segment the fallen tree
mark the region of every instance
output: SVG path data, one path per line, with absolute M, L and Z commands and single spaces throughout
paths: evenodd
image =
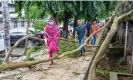
M 11 57 L 21 57 L 23 55 L 19 55 L 11 54 Z M 0 58 L 3 58 L 7 55 L 4 54 L 0 54 Z
M 12 52 L 18 45 L 20 43 L 24 40 L 28 38 L 29 38 L 40 41 L 44 41 L 44 39 L 42 39 L 28 35 L 24 37 L 19 39 L 8 51 L 6 56 L 5 57 L 4 61 L 5 63 L 9 63 L 9 57 L 10 57 Z M 61 38 L 59 39 L 67 41 L 67 39 Z M 20 56 L 24 55 L 22 54 L 23 55 L 18 55 Z M 17 54 L 16 56 L 18 56 Z M 14 54 L 14 56 L 15 56 L 15 55 Z
M 28 44 L 28 37 L 25 41 L 25 45 L 22 55 L 26 53 L 29 45 Z M 26 31 L 26 35 L 30 34 L 29 33 L 30 22 L 31 21 L 27 19 L 26 22 L 27 22 Z
M 0 71 L 6 70 L 9 69 L 14 69 L 24 67 L 31 67 L 33 65 L 41 63 L 46 62 L 53 60 L 59 59 L 67 55 L 74 53 L 78 51 L 84 46 L 87 44 L 89 39 L 96 33 L 104 29 L 105 28 L 108 23 L 108 21 L 105 25 L 105 26 L 104 26 L 100 29 L 92 34 L 85 40 L 84 44 L 77 48 L 77 49 L 70 51 L 65 52 L 60 55 L 49 59 L 45 59 L 36 61 L 32 61 L 20 62 L 10 62 L 10 64 L 8 58 L 10 57 L 11 53 L 13 50 L 14 49 L 16 48 L 19 43 L 27 38 L 31 38 L 41 40 L 35 37 L 30 36 L 28 35 L 18 40 L 14 45 L 8 52 L 8 56 L 7 61 L 9 63 L 4 63 L 4 64 L 0 66 Z
M 100 59 L 102 55 L 102 54 L 108 45 L 111 40 L 115 34 L 117 30 L 118 26 L 118 22 L 132 13 L 133 13 L 133 8 L 132 10 L 128 12 L 117 17 L 116 14 L 113 21 L 113 25 L 112 23 L 111 28 L 107 35 L 105 39 L 100 47 L 100 50 L 99 48 L 98 52 L 95 57 L 94 60 L 93 60 L 91 65 L 90 66 L 88 77 L 88 80 L 94 80 L 95 78 L 95 74 L 96 66 Z
M 49 59 L 45 59 L 36 61 L 32 61 L 20 62 L 10 62 L 9 64 L 9 59 L 8 58 L 10 57 L 11 53 L 13 50 L 14 49 L 16 48 L 19 43 L 27 38 L 30 38 L 35 39 L 40 41 L 44 41 L 44 39 L 41 39 L 34 37 L 28 35 L 20 39 L 15 43 L 13 47 L 11 47 L 11 48 L 8 52 L 8 53 L 7 57 L 8 55 L 7 60 L 6 62 L 8 62 L 0 66 L 0 71 L 10 69 L 14 69 L 24 67 L 31 67 L 33 65 L 38 64 L 43 62 L 47 62 L 53 60 L 59 59 L 67 55 L 74 53 L 78 51 L 84 46 L 90 47 L 88 46 L 93 47 L 99 47 L 97 46 L 87 45 L 89 39 L 96 33 L 104 29 L 110 22 L 109 20 L 104 26 L 97 31 L 92 34 L 85 40 L 84 44 L 77 48 L 77 49 L 70 51 L 65 52 L 63 53 L 59 56 L 54 57 Z M 66 40 L 67 42 L 67 39 L 60 38 L 63 40 Z M 111 21 L 111 18 L 110 19 Z
M 7 55 L 3 54 L 0 55 L 0 57 L 5 57 L 4 61 L 7 63 L 9 63 L 9 59 L 10 55 L 12 57 L 19 57 L 23 55 L 24 54 L 20 55 L 11 54 L 12 52 L 18 45 L 20 43 L 24 40 L 28 38 L 29 38 L 40 41 L 44 41 L 44 39 L 42 39 L 28 35 L 24 37 L 19 39 L 11 48 L 10 50 L 9 48 L 9 52 L 8 50 Z M 60 38 L 60 40 L 69 41 L 75 42 L 75 41 L 62 38 Z M 99 46 L 89 45 L 85 45 L 88 47 L 97 47 Z

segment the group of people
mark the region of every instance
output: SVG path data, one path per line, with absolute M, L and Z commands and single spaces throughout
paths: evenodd
M 44 38 L 45 42 L 45 45 L 50 59 L 51 58 L 53 57 L 53 52 L 57 52 L 58 54 L 59 55 L 60 55 L 59 42 L 60 34 L 60 30 L 57 24 L 56 23 L 55 19 L 54 18 L 50 18 L 48 23 L 46 27 L 44 28 L 45 40 Z M 96 20 L 94 20 L 92 26 L 89 22 L 84 25 L 82 25 L 80 20 L 78 18 L 77 22 L 77 26 L 75 30 L 75 42 L 79 41 L 78 42 L 79 46 L 83 45 L 85 38 L 86 37 L 93 33 L 99 29 L 99 25 L 98 27 Z M 96 33 L 92 36 L 91 40 L 91 44 L 94 45 L 95 45 L 97 33 Z M 84 54 L 85 54 L 85 49 L 83 46 L 80 51 L 80 56 Z M 49 63 L 49 65 L 52 65 L 53 63 L 52 59 Z
M 92 34 L 95 33 L 94 35 L 92 36 L 90 41 L 91 45 L 95 45 L 96 41 L 96 37 L 98 36 L 98 33 L 96 33 L 95 32 L 99 30 L 99 28 L 103 26 L 102 24 L 100 27 L 95 19 L 92 24 L 89 22 L 85 23 L 87 24 L 82 25 L 80 20 L 78 18 L 77 22 L 77 26 L 75 32 L 76 30 L 75 35 L 75 42 L 79 41 L 78 42 L 79 46 L 83 45 L 85 38 L 90 36 Z M 85 49 L 83 46 L 80 51 L 80 56 L 81 56 L 85 54 Z

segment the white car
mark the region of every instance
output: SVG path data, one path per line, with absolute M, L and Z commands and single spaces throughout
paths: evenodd
M 4 42 L 4 38 L 2 34 L 0 32 L 0 51 L 4 51 L 5 49 Z

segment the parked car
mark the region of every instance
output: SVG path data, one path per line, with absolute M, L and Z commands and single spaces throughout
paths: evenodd
M 26 34 L 26 28 L 15 28 L 11 30 L 10 31 L 10 41 L 11 45 L 15 44 L 17 40 L 25 36 Z M 29 28 L 29 34 L 39 38 L 43 38 L 43 34 L 40 33 L 39 35 L 39 32 L 37 33 L 35 33 L 35 30 L 33 28 Z M 40 45 L 43 43 L 36 40 L 32 39 L 28 39 L 28 44 L 29 46 L 36 45 Z M 25 40 L 21 42 L 20 45 L 24 45 L 25 44 Z
M 34 37 L 37 37 L 41 39 L 44 39 L 44 32 L 42 31 L 38 31 L 40 32 L 34 32 Z M 33 40 L 34 45 L 38 45 L 39 46 L 44 44 L 44 42 L 36 40 Z
M 5 50 L 4 43 L 4 38 L 0 32 L 0 52 Z

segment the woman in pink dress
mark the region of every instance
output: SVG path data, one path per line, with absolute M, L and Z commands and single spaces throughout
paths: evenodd
M 50 18 L 50 19 L 47 26 L 46 26 L 44 30 L 45 38 L 45 44 L 48 52 L 49 58 L 53 57 L 53 52 L 58 52 L 58 56 L 60 54 L 58 42 L 59 42 L 60 35 L 60 31 L 58 27 L 54 18 Z M 53 60 L 52 62 L 51 60 L 49 64 L 52 65 L 53 64 Z

